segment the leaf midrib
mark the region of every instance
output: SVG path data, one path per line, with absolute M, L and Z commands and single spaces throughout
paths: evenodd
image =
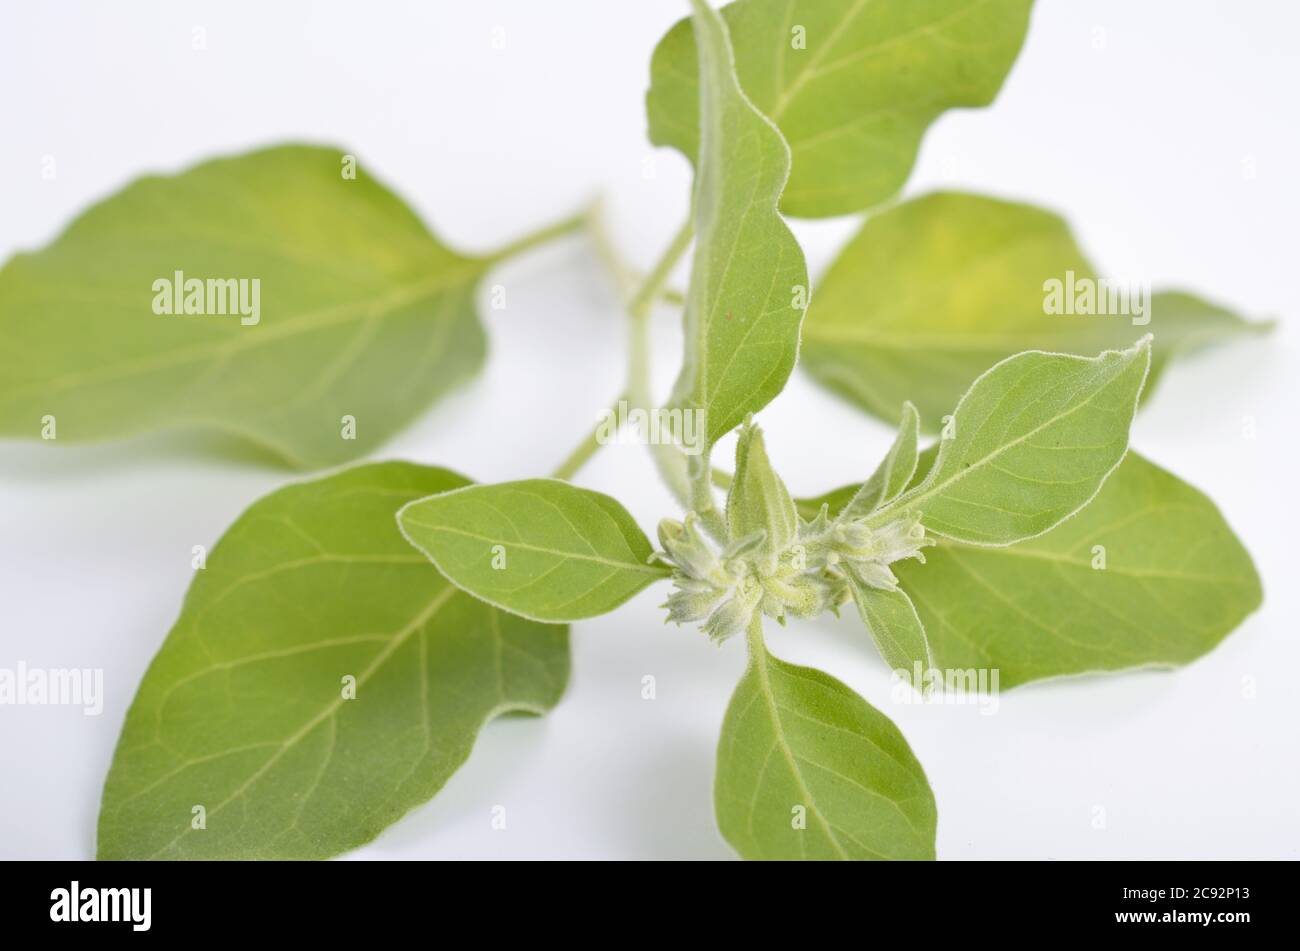
M 995 547 L 972 545 L 945 538 L 939 540 L 939 548 L 947 551 L 956 558 L 969 554 L 1004 556 L 1039 560 L 1093 571 L 1089 558 L 1078 559 L 1037 549 L 1014 546 Z M 1212 575 L 1182 572 L 1175 570 L 1145 570 L 1133 568 L 1113 567 L 1108 564 L 1105 569 L 1096 569 L 1108 574 L 1138 579 L 1145 578 L 1249 586 L 1253 584 L 1252 579 L 1225 575 Z
M 482 535 L 462 529 L 419 521 L 408 516 L 407 521 L 410 526 L 433 532 L 439 532 L 461 536 L 495 544 L 500 544 L 541 554 L 551 555 L 559 558 L 586 561 L 621 569 L 634 571 L 658 577 L 664 577 L 668 572 L 663 569 L 637 561 L 626 562 L 613 560 L 596 555 L 589 555 L 535 545 L 526 542 Z
M 0 393 L 9 398 L 34 390 L 48 393 L 145 374 L 200 360 L 221 360 L 236 352 L 297 335 L 327 329 L 357 321 L 382 318 L 405 306 L 450 289 L 472 283 L 482 271 L 481 263 L 475 261 L 473 266 L 456 268 L 430 278 L 398 286 L 380 296 L 302 312 L 264 329 L 260 327 L 217 344 L 199 343 L 166 351 L 162 353 L 113 365 L 102 365 L 87 371 L 77 371 L 47 380 L 38 380 Z M 187 319 L 183 315 L 174 319 Z
M 1052 417 L 1013 440 L 1002 445 L 992 452 L 960 469 L 945 479 L 909 497 L 906 493 L 893 503 L 879 510 L 881 515 L 895 511 L 900 508 L 913 506 L 960 481 L 970 474 L 978 471 L 1005 452 L 1025 442 L 1044 430 L 1087 406 L 1113 384 L 1131 364 L 1126 361 L 1113 375 L 1084 399 L 1071 405 L 1067 410 Z
M 822 827 L 828 840 L 842 859 L 849 860 L 850 856 L 840 843 L 831 825 L 820 809 L 805 782 L 796 757 L 785 738 L 783 724 L 780 717 L 779 705 L 770 684 L 767 665 L 768 655 L 760 636 L 751 651 L 762 697 L 768 710 L 776 744 L 785 759 L 801 795 L 808 803 L 809 808 Z

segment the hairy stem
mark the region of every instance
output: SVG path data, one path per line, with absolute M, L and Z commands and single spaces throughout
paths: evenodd
M 661 294 L 674 268 L 688 249 L 693 237 L 693 221 L 689 216 L 630 299 L 627 307 L 630 320 L 630 336 L 628 356 L 628 389 L 633 404 L 648 410 L 652 403 L 650 380 L 650 312 L 654 302 Z M 689 508 L 690 492 L 678 461 L 676 447 L 666 444 L 650 443 L 649 450 L 660 476 L 681 505 Z
M 765 662 L 766 649 L 763 634 L 763 618 L 761 610 L 755 610 L 751 616 L 745 633 L 752 664 L 761 665 Z
M 688 218 L 675 234 L 670 243 L 629 301 L 628 310 L 633 319 L 641 319 L 647 316 L 654 301 L 663 294 L 665 287 L 673 269 L 688 249 L 694 235 L 693 220 Z
M 693 236 L 693 224 L 689 218 L 675 235 L 647 276 L 637 285 L 628 298 L 629 332 L 627 379 L 624 391 L 613 401 L 613 410 L 617 415 L 620 402 L 625 400 L 633 406 L 649 409 L 651 403 L 650 380 L 650 312 L 656 300 L 662 297 L 672 271 L 687 249 Z M 613 274 L 622 294 L 632 283 L 632 272 L 624 266 L 608 238 L 599 217 L 599 204 L 583 216 L 598 252 Z M 681 504 L 688 507 L 689 492 L 675 446 L 651 444 L 650 449 L 660 475 Z M 603 423 L 599 422 L 553 473 L 555 478 L 570 479 L 600 448 L 599 434 Z
M 602 429 L 606 426 L 603 418 L 598 420 L 592 429 L 570 453 L 561 464 L 552 471 L 551 477 L 568 481 L 605 445 L 601 438 Z M 626 390 L 613 400 L 607 412 L 617 419 L 620 405 L 628 399 L 628 394 Z
M 591 208 L 586 208 L 581 211 L 565 218 L 528 233 L 485 256 L 490 263 L 497 263 L 561 237 L 576 233 L 588 228 L 591 216 Z
M 608 234 L 602 213 L 603 200 L 598 199 L 591 210 L 589 224 L 589 234 L 598 256 L 614 279 L 621 297 L 626 303 L 637 293 L 646 277 L 628 263 Z M 677 306 L 684 306 L 684 295 L 678 290 L 663 285 L 658 292 L 658 300 Z
M 711 454 L 710 450 L 707 446 L 702 453 L 687 458 L 687 470 L 689 481 L 689 507 L 700 519 L 703 526 L 718 543 L 725 545 L 728 539 L 728 533 L 722 514 L 716 506 L 713 492 Z

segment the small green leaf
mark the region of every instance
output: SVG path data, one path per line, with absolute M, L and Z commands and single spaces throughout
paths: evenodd
M 1045 284 L 1073 277 L 1071 286 L 1081 288 L 1098 277 L 1062 218 L 1036 207 L 969 194 L 938 193 L 911 200 L 871 217 L 835 260 L 820 283 L 802 330 L 801 364 L 818 381 L 884 421 L 895 420 L 905 399 L 916 402 L 924 424 L 934 432 L 975 377 L 1000 359 L 1030 349 L 1086 355 L 1126 346 L 1148 329 L 1154 336 L 1151 372 L 1144 398 L 1170 360 L 1208 344 L 1267 331 L 1272 324 L 1251 322 L 1189 294 L 1171 291 L 1152 293 L 1146 316 L 1093 316 L 1047 313 Z
M 881 203 L 900 189 L 913 166 L 923 132 L 941 113 L 953 108 L 990 104 L 1021 49 L 1032 0 L 740 0 L 721 9 L 734 43 L 739 82 L 756 107 L 776 123 L 794 151 L 794 169 L 781 202 L 786 213 L 807 218 L 852 213 Z M 685 19 L 670 29 L 653 52 L 647 107 L 651 142 L 676 148 L 694 162 L 699 151 L 699 102 L 696 39 Z
M 361 466 L 279 490 L 248 508 L 212 550 L 186 596 L 180 617 L 145 675 L 126 720 L 104 790 L 99 825 L 100 859 L 167 858 L 240 859 L 326 858 L 366 843 L 412 808 L 431 798 L 468 756 L 483 723 L 506 711 L 544 712 L 558 701 L 568 677 L 568 631 L 503 614 L 456 590 L 404 541 L 392 518 L 404 502 L 466 482 L 447 470 L 398 463 Z
M 706 78 L 698 93 L 703 98 L 701 152 L 696 175 L 693 210 L 697 240 L 684 314 L 685 350 L 682 370 L 674 390 L 672 404 L 687 410 L 703 410 L 707 447 L 741 423 L 747 415 L 758 411 L 783 389 L 797 359 L 800 323 L 807 304 L 808 278 L 802 250 L 777 211 L 777 202 L 789 172 L 789 150 L 776 128 L 754 109 L 737 84 L 725 27 L 720 17 L 698 0 L 694 0 L 702 76 Z
M 904 738 L 891 721 L 838 680 L 822 672 L 786 663 L 770 655 L 751 635 L 751 659 L 727 709 L 719 742 L 714 804 L 720 830 L 729 843 L 746 859 L 934 859 L 937 812 L 927 778 Z
M 424 498 L 403 507 L 398 516 L 403 533 L 452 583 L 490 604 L 531 619 L 543 621 L 575 620 L 606 614 L 655 581 L 669 576 L 670 568 L 650 561 L 653 547 L 627 511 L 614 498 L 549 478 L 505 483 L 469 486 Z
M 888 590 L 864 584 L 849 571 L 847 578 L 853 598 L 863 622 L 886 663 L 895 671 L 904 670 L 911 678 L 918 663 L 923 672 L 934 666 L 925 629 L 911 600 L 902 589 Z
M 845 518 L 864 516 L 893 500 L 904 491 L 912 478 L 917 466 L 919 429 L 919 418 L 916 408 L 909 402 L 905 402 L 897 436 L 889 451 L 870 478 L 866 481 L 843 508 Z
M 769 462 L 761 430 L 750 421 L 741 431 L 737 442 L 735 474 L 727 498 L 726 513 L 731 539 L 737 541 L 762 531 L 764 538 L 762 549 L 768 556 L 767 574 L 774 569 L 776 556 L 785 550 L 794 539 L 798 530 L 798 518 L 794 503 L 784 483 Z
M 816 518 L 823 505 L 827 506 L 829 512 L 832 517 L 841 512 L 862 488 L 862 484 L 848 484 L 831 490 L 817 497 L 795 500 L 796 508 L 801 517 L 810 520 Z M 932 468 L 941 444 L 937 442 L 932 444 L 918 454 L 915 468 L 906 488 L 914 488 L 922 482 Z
M 1126 351 L 1108 351 L 1092 359 L 1070 355 L 1030 352 L 1014 355 L 991 368 L 975 381 L 952 414 L 950 438 L 941 439 L 936 461 L 922 482 L 870 517 L 872 524 L 881 524 L 902 509 L 919 511 L 928 532 L 973 544 L 1006 545 L 1044 533 L 1088 503 L 1121 460 L 1128 446 L 1129 430 L 1151 357 L 1148 337 Z
M 927 564 L 899 564 L 897 571 L 925 623 L 937 666 L 944 669 L 998 668 L 1001 688 L 1055 676 L 1187 663 L 1211 650 L 1262 603 L 1261 583 L 1249 556 L 1210 498 L 1131 451 L 1087 508 L 1043 536 L 1010 547 L 988 548 L 944 540 L 927 552 Z
M 300 468 L 325 466 L 360 457 L 385 441 L 440 396 L 476 372 L 483 360 L 486 340 L 475 307 L 475 290 L 491 261 L 457 254 L 437 240 L 403 202 L 359 166 L 354 179 L 345 177 L 349 157 L 334 148 L 284 146 L 206 162 L 176 175 L 144 177 L 86 212 L 46 249 L 10 258 L 0 274 L 0 436 L 37 438 L 45 416 L 56 418 L 58 442 L 92 441 L 166 428 L 197 427 L 225 431 L 262 446 Z M 203 293 L 187 299 L 204 314 L 182 314 L 188 300 L 172 293 L 178 275 Z

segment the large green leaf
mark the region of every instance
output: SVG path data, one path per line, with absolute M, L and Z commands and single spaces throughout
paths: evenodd
M 1094 358 L 1031 351 L 1008 358 L 985 372 L 962 398 L 953 414 L 951 438 L 941 439 L 937 457 L 922 482 L 870 517 L 873 524 L 884 524 L 900 510 L 920 510 L 925 528 L 938 535 L 974 544 L 1005 545 L 1041 534 L 1083 507 L 1120 462 L 1128 446 L 1129 430 L 1150 361 L 1149 339 L 1125 351 L 1107 351 Z
M 933 859 L 937 816 L 933 795 L 920 765 L 895 725 L 841 682 L 820 671 L 788 664 L 773 656 L 751 637 L 751 661 L 729 704 L 720 737 L 715 784 L 715 808 L 722 835 L 746 859 Z
M 946 540 L 927 551 L 927 564 L 898 563 L 894 567 L 924 621 L 938 668 L 997 668 L 1002 688 L 1046 677 L 1139 667 L 1184 664 L 1212 649 L 1262 602 L 1261 584 L 1249 556 L 1211 500 L 1170 473 L 1131 452 L 1086 509 L 1041 537 L 1006 548 L 976 547 Z
M 0 436 L 37 438 L 45 415 L 56 417 L 58 441 L 79 442 L 174 427 L 206 427 L 238 434 L 303 467 L 325 466 L 364 455 L 415 417 L 432 401 L 478 369 L 486 342 L 475 308 L 475 288 L 491 260 L 455 254 L 436 239 L 402 201 L 371 178 L 364 164 L 350 180 L 339 149 L 285 146 L 203 163 L 177 175 L 142 178 L 83 214 L 44 250 L 11 258 L 0 273 Z M 177 271 L 187 280 L 246 280 L 247 303 L 258 280 L 258 317 L 155 314 L 155 281 L 172 282 Z M 346 416 L 354 420 L 354 438 L 345 438 Z M 224 309 L 215 294 L 210 309 Z
M 99 824 L 100 858 L 324 858 L 360 845 L 437 792 L 467 757 L 484 722 L 505 711 L 543 712 L 558 701 L 568 677 L 567 628 L 542 625 L 504 614 L 456 590 L 402 539 L 393 515 L 404 502 L 466 482 L 446 470 L 389 462 L 359 467 L 276 491 L 247 510 L 213 549 L 186 596 L 182 613 L 144 678 L 130 710 L 105 786 Z M 344 678 L 354 678 L 355 699 L 346 699 Z
M 817 380 L 888 422 L 896 419 L 905 400 L 914 401 L 927 425 L 935 429 L 975 378 L 995 362 L 1019 351 L 1036 349 L 1085 355 L 1126 346 L 1142 332 L 1154 333 L 1152 368 L 1147 393 L 1171 358 L 1208 344 L 1269 329 L 1269 323 L 1253 323 L 1187 293 L 1169 291 L 1152 294 L 1148 323 L 1135 328 L 1132 317 L 1046 314 L 1044 282 L 1098 279 L 1062 218 L 1036 207 L 969 194 L 936 193 L 909 201 L 871 217 L 836 259 L 820 283 L 803 327 L 801 363 Z
M 789 171 L 789 150 L 776 128 L 752 107 L 737 83 L 725 26 L 716 12 L 694 0 L 702 76 L 701 147 L 695 182 L 693 211 L 697 240 L 685 309 L 685 356 L 673 396 L 675 406 L 704 412 L 706 439 L 710 445 L 768 403 L 784 386 L 797 359 L 800 323 L 806 306 L 808 279 L 802 250 L 777 211 L 777 203 Z
M 516 614 L 542 621 L 576 620 L 608 613 L 654 581 L 670 576 L 670 568 L 650 561 L 653 548 L 630 514 L 614 498 L 553 479 L 536 479 L 456 489 L 410 503 L 399 512 L 400 526 L 410 542 L 427 555 L 451 581 L 474 596 Z
M 739 0 L 722 9 L 732 37 L 740 83 L 756 107 L 776 123 L 793 150 L 793 172 L 780 204 L 786 213 L 809 218 L 845 214 L 877 205 L 897 192 L 910 173 L 925 129 L 946 109 L 987 105 L 995 96 L 1023 44 L 1032 0 Z M 696 38 L 686 20 L 671 29 L 654 50 L 647 104 L 651 142 L 676 147 L 694 162 L 699 152 L 699 101 Z

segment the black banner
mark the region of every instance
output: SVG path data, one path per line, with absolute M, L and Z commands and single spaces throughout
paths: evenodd
M 12 862 L 1 865 L 0 915 L 6 936 L 77 931 L 77 935 L 242 937 L 248 935 L 337 938 L 356 925 L 410 929 L 412 915 L 471 928 L 486 921 L 496 939 L 502 924 L 531 929 L 580 924 L 614 911 L 631 926 L 654 928 L 680 916 L 685 926 L 709 908 L 724 927 L 785 916 L 791 926 L 842 924 L 856 914 L 861 939 L 870 940 L 876 925 L 944 938 L 1055 934 L 1080 935 L 1136 933 L 1182 939 L 1198 934 L 1224 938 L 1261 925 L 1284 926 L 1283 901 L 1291 894 L 1295 868 L 1288 863 L 1207 862 L 866 864 L 861 866 L 732 863 L 722 867 L 680 864 L 670 870 L 627 863 L 595 873 L 590 863 L 567 863 L 563 868 L 504 867 L 498 863 L 177 863 L 165 864 Z

